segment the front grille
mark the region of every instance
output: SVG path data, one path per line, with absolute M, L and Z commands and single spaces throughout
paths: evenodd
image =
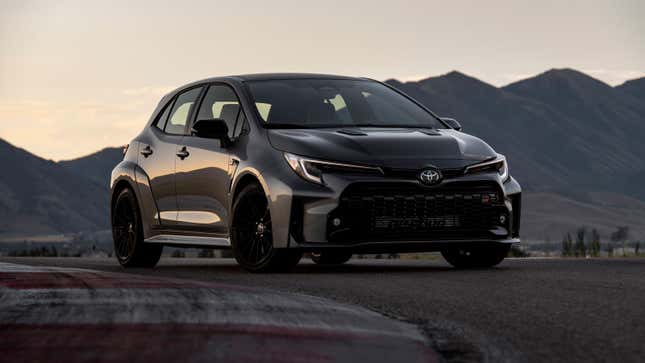
M 386 168 L 382 168 L 383 172 L 386 177 L 392 178 L 409 179 L 414 180 L 418 180 L 420 172 L 420 170 L 416 169 L 404 169 Z M 464 175 L 464 168 L 460 168 L 456 169 L 440 169 L 443 179 L 454 178 L 459 177 Z
M 351 186 L 342 194 L 339 206 L 329 215 L 328 226 L 328 239 L 333 242 L 349 242 L 372 241 L 449 239 L 492 238 L 491 230 L 500 227 L 506 227 L 509 222 L 508 212 L 503 202 L 503 196 L 496 185 L 477 185 L 461 183 L 432 188 L 411 184 L 402 185 L 398 184 L 390 185 L 360 183 Z M 499 220 L 503 214 L 503 222 Z

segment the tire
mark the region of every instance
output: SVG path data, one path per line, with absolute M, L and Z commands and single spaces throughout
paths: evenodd
M 112 210 L 112 230 L 114 246 L 114 251 L 118 261 L 123 267 L 146 267 L 150 268 L 156 266 L 161 256 L 163 249 L 163 245 L 149 244 L 143 242 L 143 231 L 141 217 L 136 198 L 132 189 L 126 188 L 119 193 L 114 203 Z
M 348 252 L 342 251 L 326 251 L 328 252 L 312 253 L 311 255 L 311 259 L 314 263 L 322 265 L 338 265 L 343 264 L 350 260 L 353 254 Z
M 478 268 L 489 268 L 497 265 L 502 262 L 507 255 L 511 245 L 505 244 L 494 244 L 496 245 L 491 245 L 458 247 L 447 249 L 441 251 L 442 255 L 446 261 L 454 267 L 459 269 Z
M 302 251 L 291 249 L 278 249 L 273 247 L 273 240 L 271 216 L 267 199 L 262 188 L 256 184 L 252 184 L 243 188 L 236 198 L 233 206 L 231 234 L 231 242 L 233 254 L 236 260 L 241 267 L 249 271 L 254 272 L 288 271 L 297 265 L 302 256 Z

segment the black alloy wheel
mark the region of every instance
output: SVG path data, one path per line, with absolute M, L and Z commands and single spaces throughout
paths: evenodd
M 297 264 L 302 256 L 302 252 L 298 250 L 274 248 L 271 217 L 268 201 L 261 187 L 254 183 L 245 187 L 239 194 L 234 204 L 231 237 L 231 241 L 234 257 L 243 268 L 253 272 L 282 271 L 291 269 Z
M 161 256 L 163 249 L 163 245 L 149 244 L 143 243 L 143 235 L 142 224 L 138 207 L 135 195 L 130 189 L 126 188 L 120 192 L 115 201 L 112 211 L 112 229 L 115 255 L 119 263 L 125 267 L 154 267 L 158 262 Z

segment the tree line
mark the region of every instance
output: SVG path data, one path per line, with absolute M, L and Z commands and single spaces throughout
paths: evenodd
M 563 257 L 599 257 L 604 249 L 609 257 L 614 256 L 618 245 L 622 248 L 623 256 L 626 255 L 626 249 L 631 244 L 635 255 L 640 255 L 640 241 L 628 242 L 629 236 L 629 226 L 618 226 L 615 231 L 611 233 L 609 240 L 603 246 L 600 235 L 595 228 L 590 231 L 585 227 L 579 227 L 575 233 L 575 240 L 571 233 L 564 234 L 561 244 L 561 253 Z

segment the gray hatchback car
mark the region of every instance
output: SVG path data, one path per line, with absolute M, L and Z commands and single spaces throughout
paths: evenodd
M 284 270 L 294 267 L 306 252 L 318 264 L 342 264 L 356 253 L 390 253 L 440 251 L 448 262 L 458 268 L 494 266 L 504 259 L 512 243 L 519 242 L 521 187 L 510 175 L 506 159 L 481 140 L 462 132 L 458 121 L 437 116 L 415 100 L 384 83 L 368 79 L 316 74 L 259 74 L 206 79 L 183 86 L 163 97 L 143 131 L 128 144 L 123 161 L 114 168 L 111 178 L 111 213 L 115 255 L 123 266 L 153 267 L 158 262 L 164 246 L 212 248 L 230 248 L 239 264 L 250 271 Z

